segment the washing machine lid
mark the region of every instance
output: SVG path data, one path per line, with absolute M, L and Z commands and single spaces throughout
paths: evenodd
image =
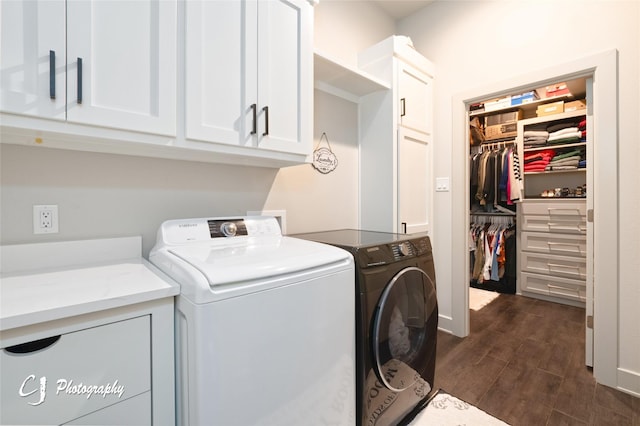
M 304 240 L 281 236 L 283 237 L 246 238 L 223 245 L 204 245 L 200 244 L 170 248 L 168 251 L 202 273 L 206 278 L 211 287 L 241 283 L 287 275 L 300 271 L 313 269 L 321 266 L 343 261 L 350 256 L 347 252 L 325 245 Z

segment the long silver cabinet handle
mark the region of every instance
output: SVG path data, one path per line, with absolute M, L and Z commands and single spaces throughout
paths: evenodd
M 55 74 L 55 51 L 51 50 L 49 52 L 49 85 L 50 85 L 49 89 L 50 99 L 56 99 Z
M 82 72 L 83 62 L 82 58 L 78 57 L 77 60 L 77 102 L 78 104 L 82 104 Z
M 252 129 L 250 133 L 252 134 L 252 135 L 257 133 L 257 106 L 255 103 L 251 105 L 252 113 L 252 121 L 253 119 L 252 125 Z
M 269 108 L 270 107 L 266 106 L 262 108 L 265 114 L 265 130 L 262 135 L 266 137 L 269 133 Z

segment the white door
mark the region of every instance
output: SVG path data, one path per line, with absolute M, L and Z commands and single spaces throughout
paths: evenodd
M 310 153 L 312 141 L 312 115 L 313 89 L 312 85 L 313 55 L 312 51 L 313 13 L 312 7 L 307 0 L 275 0 L 258 2 L 258 85 L 259 89 L 258 102 L 258 147 L 296 153 Z
M 68 0 L 67 5 L 67 78 L 68 86 L 67 119 L 71 122 L 175 136 L 176 118 L 176 2 L 167 0 L 109 1 L 92 1 Z
M 1 65 L 0 84 L 0 111 L 63 120 L 65 119 L 65 4 L 64 0 L 46 0 L 42 1 L 0 1 L 1 29 L 0 61 Z
M 188 139 L 247 146 L 255 145 L 258 107 L 257 90 L 257 3 L 253 1 L 189 1 L 185 3 L 186 13 L 186 82 L 186 135 Z
M 400 127 L 398 131 L 398 218 L 399 222 L 398 233 L 430 232 L 430 223 L 429 219 L 430 213 L 431 185 L 430 148 L 428 138 L 422 133 Z
M 399 103 L 398 107 L 399 115 L 399 122 L 402 126 L 431 135 L 432 127 L 431 119 L 432 115 L 431 107 L 432 103 L 432 79 L 425 74 L 407 64 L 399 61 Z

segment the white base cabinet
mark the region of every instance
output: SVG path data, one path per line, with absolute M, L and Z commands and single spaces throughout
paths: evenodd
M 1 424 L 63 424 L 90 414 L 95 419 L 99 411 L 124 402 L 141 394 L 151 394 L 150 315 L 144 316 L 23 343 L 3 348 L 0 354 L 2 400 Z M 127 405 L 130 418 L 150 418 L 151 410 L 150 399 L 146 398 Z

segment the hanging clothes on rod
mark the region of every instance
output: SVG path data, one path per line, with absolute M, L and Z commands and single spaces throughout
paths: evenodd
M 513 216 L 473 214 L 470 226 L 470 244 L 469 248 L 471 255 L 470 273 L 471 279 L 470 286 L 505 293 L 515 294 L 516 272 L 516 252 L 515 221 Z
M 514 202 L 521 199 L 523 187 L 520 169 L 520 162 L 513 141 L 504 141 L 496 143 L 482 144 L 480 152 L 470 155 L 470 201 L 471 211 L 493 212 L 497 210 L 515 214 L 515 207 Z

